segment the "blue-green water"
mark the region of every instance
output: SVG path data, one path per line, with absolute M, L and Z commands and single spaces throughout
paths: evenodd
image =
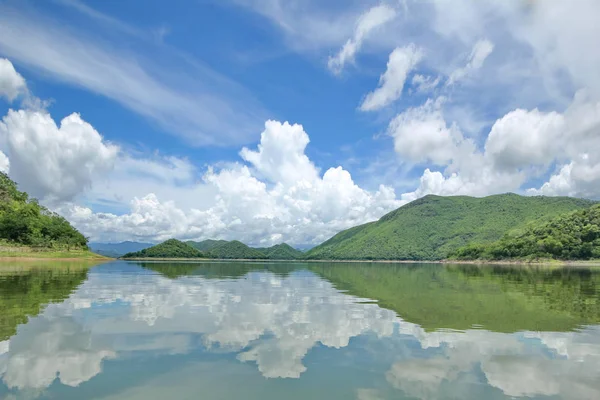
M 494 399 L 517 398 L 562 399 L 600 399 L 600 273 L 589 269 L 559 269 L 353 263 L 322 264 L 280 263 L 130 263 L 118 261 L 86 269 L 74 264 L 44 265 L 19 264 L 0 269 L 0 399 L 332 399 Z

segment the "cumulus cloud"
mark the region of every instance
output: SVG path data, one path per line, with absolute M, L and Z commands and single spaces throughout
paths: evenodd
M 375 219 L 401 205 L 392 188 L 381 185 L 377 191 L 369 192 L 356 185 L 349 172 L 340 167 L 331 168 L 321 174 L 304 152 L 310 138 L 300 125 L 268 121 L 256 151 L 245 148 L 239 154 L 250 165 L 236 164 L 218 169 L 211 165 L 203 175 L 201 184 L 188 186 L 188 193 L 192 193 L 198 187 L 211 188 L 213 202 L 205 208 L 194 206 L 187 208 L 153 193 L 134 197 L 130 204 L 130 212 L 120 215 L 108 213 L 94 213 L 90 208 L 72 204 L 63 204 L 58 210 L 86 234 L 95 239 L 124 238 L 130 237 L 147 240 L 162 240 L 172 237 L 195 239 L 214 237 L 234 238 L 253 244 L 273 244 L 282 240 L 294 243 L 319 243 L 340 230 Z
M 16 71 L 12 63 L 8 59 L 0 58 L 0 97 L 5 97 L 10 102 L 11 102 L 20 95 L 27 93 L 27 87 L 25 79 Z
M 422 51 L 414 45 L 410 45 L 402 48 L 397 48 L 390 54 L 385 73 L 380 76 L 379 87 L 367 95 L 360 107 L 361 111 L 372 111 L 377 110 L 386 106 L 398 99 L 402 94 L 403 89 L 409 73 L 419 63 L 423 56 Z
M 333 73 L 338 74 L 342 71 L 346 63 L 353 62 L 356 54 L 362 46 L 364 41 L 372 31 L 392 20 L 396 17 L 396 10 L 384 4 L 381 4 L 370 9 L 360 16 L 356 24 L 353 36 L 347 41 L 336 55 L 329 58 L 328 63 L 328 67 Z
M 485 146 L 485 150 L 499 169 L 519 169 L 534 166 L 547 167 L 561 152 L 565 144 L 566 137 L 564 116 L 555 112 L 543 113 L 536 109 L 529 111 L 520 108 L 510 112 L 495 122 L 488 136 Z
M 493 52 L 494 45 L 491 41 L 484 39 L 476 42 L 472 50 L 467 63 L 466 66 L 457 69 L 451 73 L 446 83 L 448 85 L 454 84 L 461 80 L 465 79 L 470 74 L 481 68 L 489 55 Z
M 83 120 L 79 114 L 74 113 L 64 118 L 58 126 L 47 111 L 20 110 L 18 111 L 10 110 L 0 123 L 0 141 L 5 144 L 11 164 L 11 175 L 20 185 L 22 189 L 39 198 L 51 197 L 60 200 L 70 200 L 85 188 L 90 186 L 95 177 L 112 169 L 119 148 L 104 141 L 103 137 L 88 123 Z
M 463 140 L 462 134 L 455 124 L 448 126 L 443 116 L 442 107 L 445 98 L 439 98 L 435 100 L 430 99 L 420 107 L 411 108 L 395 117 L 389 124 L 388 133 L 394 140 L 395 151 L 401 156 L 413 162 L 431 162 L 438 165 L 447 165 L 453 158 L 458 156 L 457 149 Z

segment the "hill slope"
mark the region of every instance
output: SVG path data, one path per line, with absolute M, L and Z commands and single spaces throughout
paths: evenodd
M 147 248 L 137 252 L 126 253 L 122 258 L 202 258 L 206 257 L 203 253 L 185 243 L 175 239 L 170 239 L 157 245 Z
M 251 248 L 244 244 L 238 241 L 234 240 L 213 248 L 207 252 L 208 257 L 212 258 L 223 259 L 265 259 L 268 257 L 261 252 L 255 249 Z
M 500 240 L 489 244 L 471 245 L 459 249 L 451 256 L 458 259 L 494 259 L 549 258 L 567 260 L 575 260 L 595 258 L 600 258 L 600 205 L 595 205 L 589 208 L 564 214 L 545 222 L 533 222 L 520 231 L 508 234 Z
M 69 224 L 67 220 L 43 207 L 34 199 L 30 199 L 27 193 L 19 191 L 15 182 L 10 179 L 5 173 L 0 172 L 0 238 L 6 245 L 21 245 L 34 247 L 39 249 L 70 250 L 88 250 L 87 238 Z
M 127 241 L 119 243 L 101 243 L 93 242 L 89 243 L 90 249 L 96 253 L 109 257 L 113 257 L 117 258 L 122 256 L 127 253 L 140 251 L 153 246 L 153 243 L 144 243 L 138 242 Z
M 209 239 L 200 242 L 190 241 L 184 242 L 187 244 L 201 251 L 208 251 L 214 248 L 227 243 L 229 242 L 225 240 L 215 240 Z
M 590 207 L 594 203 L 587 200 L 562 197 L 526 197 L 513 194 L 505 194 L 479 198 L 465 196 L 445 197 L 428 195 L 387 214 L 378 221 L 355 227 L 339 233 L 325 242 L 309 251 L 306 255 L 308 259 L 387 259 L 410 260 L 441 260 L 458 248 L 471 243 L 488 243 L 498 240 L 507 232 L 513 229 L 524 227 L 528 222 L 540 219 L 547 219 L 567 212 Z
M 269 259 L 278 260 L 295 260 L 304 258 L 304 253 L 300 251 L 295 249 L 286 243 L 282 243 L 268 248 L 263 249 L 263 251 Z

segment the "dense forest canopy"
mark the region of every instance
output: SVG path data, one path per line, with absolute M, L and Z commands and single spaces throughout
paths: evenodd
M 549 258 L 561 260 L 574 260 L 600 258 L 600 205 L 595 205 L 587 209 L 580 210 L 556 217 L 546 222 L 535 222 L 528 225 L 523 230 L 507 234 L 499 241 L 487 244 L 472 244 L 458 249 L 451 256 L 457 259 L 484 259 L 491 260 L 535 258 Z
M 36 199 L 30 199 L 27 193 L 19 191 L 16 183 L 9 178 L 5 173 L 0 172 L 0 240 L 14 244 L 43 248 L 65 249 L 87 249 L 87 238 L 70 225 L 68 221 L 59 215 L 40 205 Z
M 123 258 L 202 258 L 206 257 L 205 254 L 185 243 L 175 239 L 169 239 L 169 240 L 154 246 L 140 250 L 140 251 L 128 253 L 123 256 Z

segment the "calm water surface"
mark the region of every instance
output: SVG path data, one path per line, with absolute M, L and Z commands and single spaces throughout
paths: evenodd
M 274 399 L 380 400 L 385 399 L 494 399 L 517 398 L 560 399 L 600 399 L 600 273 L 589 269 L 560 269 L 388 264 L 158 263 L 113 262 L 89 268 L 76 264 L 0 264 L 0 399 Z

